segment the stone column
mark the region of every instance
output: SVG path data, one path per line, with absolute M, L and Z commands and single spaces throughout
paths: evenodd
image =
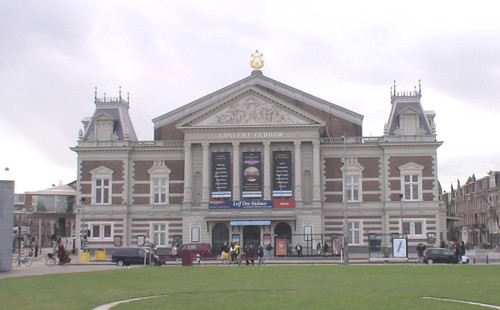
M 202 142 L 203 154 L 202 152 L 203 157 L 202 162 L 203 167 L 202 168 L 202 198 L 201 202 L 206 204 L 209 200 L 209 178 L 210 174 L 209 169 L 209 144 L 208 142 L 204 142 L 203 144 Z
M 241 198 L 240 183 L 241 179 L 240 172 L 241 168 L 240 167 L 240 161 L 241 155 L 240 153 L 239 142 L 233 142 L 233 190 L 232 188 L 233 193 L 232 194 L 233 200 L 240 200 Z
M 184 199 L 183 203 L 190 203 L 192 199 L 192 160 L 191 143 L 189 142 L 185 142 L 184 145 Z
M 313 141 L 313 201 L 320 201 L 321 199 L 321 187 L 320 183 L 321 167 L 320 165 L 321 161 L 320 149 L 320 145 L 319 141 Z
M 263 196 L 265 200 L 269 200 L 272 199 L 271 190 L 272 185 L 271 178 L 271 157 L 270 146 L 270 142 L 266 141 L 264 143 L 263 141 L 264 149 L 264 161 L 263 165 L 264 175 L 264 184 L 263 182 L 264 191 Z
M 294 159 L 295 159 L 294 172 L 295 177 L 294 178 L 295 189 L 294 192 L 295 200 L 298 201 L 302 201 L 302 183 L 301 181 L 302 175 L 301 160 L 302 162 L 301 151 L 301 141 L 294 141 L 295 150 L 295 154 Z

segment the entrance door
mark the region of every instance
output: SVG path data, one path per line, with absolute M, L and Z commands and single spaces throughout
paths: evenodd
M 229 244 L 229 230 L 226 224 L 222 223 L 218 223 L 213 227 L 212 234 L 212 250 L 214 254 L 220 254 L 223 243 L 226 242 Z
M 244 249 L 248 244 L 252 243 L 255 248 L 259 246 L 261 242 L 260 237 L 260 230 L 259 226 L 256 226 L 253 225 L 249 226 L 244 226 L 243 231 L 243 243 Z

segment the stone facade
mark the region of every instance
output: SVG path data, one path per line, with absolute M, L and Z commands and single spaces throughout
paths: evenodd
M 440 208 L 438 193 L 437 149 L 441 144 L 436 138 L 433 112 L 423 111 L 420 91 L 400 93 L 394 89 L 391 98 L 392 109 L 382 137 L 362 137 L 362 115 L 318 98 L 265 76 L 257 69 L 249 76 L 198 100 L 153 119 L 155 141 L 138 141 L 128 114 L 129 102 L 120 97 L 106 100 L 96 97 L 94 116 L 86 119 L 77 146 L 72 148 L 78 155 L 78 200 L 84 213 L 83 225 L 89 230 L 88 246 L 99 248 L 126 245 L 140 245 L 145 240 L 167 247 L 180 242 L 210 242 L 216 251 L 224 241 L 260 244 L 273 243 L 283 238 L 288 247 L 300 243 L 305 247 L 304 254 L 316 246 L 317 242 L 334 244 L 345 235 L 350 247 L 362 251 L 368 250 L 368 237 L 374 233 L 384 246 L 390 246 L 391 237 L 400 234 L 407 235 L 410 245 L 446 237 L 445 210 Z

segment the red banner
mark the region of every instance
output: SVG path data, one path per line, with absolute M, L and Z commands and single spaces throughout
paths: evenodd
M 273 208 L 295 208 L 296 206 L 296 201 L 293 199 L 273 199 Z

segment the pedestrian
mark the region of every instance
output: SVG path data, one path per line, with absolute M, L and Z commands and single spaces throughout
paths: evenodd
M 461 256 L 465 256 L 466 252 L 466 247 L 464 241 L 461 241 L 460 248 L 460 254 Z
M 38 252 L 39 248 L 37 243 L 35 243 L 35 249 L 34 256 L 37 257 L 38 256 Z
M 240 247 L 238 242 L 235 242 L 234 247 L 233 254 L 234 258 L 234 262 L 239 264 L 240 262 Z
M 231 242 L 230 249 L 229 248 L 229 253 L 231 258 L 231 262 L 234 262 L 235 258 L 235 254 L 234 249 L 235 242 Z
M 418 261 L 419 263 L 423 263 L 423 256 L 425 249 L 426 251 L 426 247 L 423 243 L 419 243 L 416 248 L 416 249 L 418 256 Z
M 257 251 L 258 260 L 258 264 L 259 266 L 262 265 L 263 261 L 264 251 L 263 247 L 260 244 Z
M 461 255 L 460 246 L 457 242 L 454 247 L 454 253 L 456 257 L 458 262 L 461 261 Z
M 273 247 L 269 242 L 266 247 L 266 257 L 270 257 L 272 254 Z
M 246 260 L 246 264 L 247 266 L 251 264 L 253 267 L 254 265 L 254 261 L 256 254 L 255 249 L 252 243 L 250 243 L 247 247 L 245 253 Z
M 296 251 L 298 256 L 302 256 L 302 245 L 301 247 L 300 243 L 298 243 L 295 248 Z
M 221 249 L 221 254 L 222 264 L 225 264 L 227 262 L 228 265 L 229 263 L 229 248 L 227 242 L 224 242 Z
M 321 254 L 321 248 L 322 250 L 321 242 L 318 242 L 317 247 L 316 247 L 317 249 L 317 253 L 319 257 Z
M 325 242 L 323 248 L 323 249 L 324 256 L 328 256 L 327 255 L 329 248 L 328 244 L 329 243 Z

